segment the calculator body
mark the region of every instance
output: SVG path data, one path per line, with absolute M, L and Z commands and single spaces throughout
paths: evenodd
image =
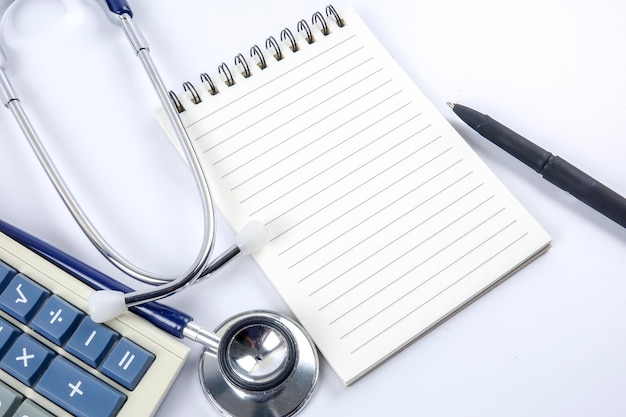
M 94 290 L 5 234 L 0 233 L 0 281 L 0 342 L 3 330 L 7 339 L 0 348 L 0 415 L 11 407 L 15 410 L 24 406 L 30 416 L 41 415 L 100 417 L 133 417 L 150 416 L 154 414 L 182 368 L 190 351 L 189 347 L 133 313 L 126 313 L 102 326 L 91 322 L 86 313 L 88 296 Z M 105 351 L 91 352 L 97 337 L 109 336 L 108 341 L 100 343 Z M 35 297 L 37 304 L 26 314 L 21 313 L 25 304 L 32 303 Z M 63 326 L 65 333 L 58 337 L 53 333 Z M 35 366 L 40 366 L 39 374 L 30 375 Z M 9 395 L 10 403 L 3 401 L 3 393 Z

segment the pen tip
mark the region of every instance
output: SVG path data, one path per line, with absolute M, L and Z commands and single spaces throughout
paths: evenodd
M 454 103 L 448 102 L 447 101 L 447 105 L 451 108 L 454 109 L 455 105 Z

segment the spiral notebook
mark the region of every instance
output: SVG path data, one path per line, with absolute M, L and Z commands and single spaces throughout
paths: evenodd
M 188 83 L 172 96 L 205 167 L 218 209 L 236 231 L 252 218 L 267 224 L 272 242 L 254 258 L 297 317 L 312 336 L 322 354 L 347 386 L 431 329 L 549 248 L 551 238 L 524 210 L 399 67 L 352 9 L 337 11 L 329 5 L 325 14 L 315 13 L 312 20 L 300 22 L 245 55 L 237 55 L 233 64 L 222 64 L 212 76 L 201 74 L 201 83 Z

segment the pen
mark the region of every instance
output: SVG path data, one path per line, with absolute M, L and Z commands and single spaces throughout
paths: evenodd
M 538 146 L 490 117 L 475 110 L 459 104 L 447 103 L 458 117 L 484 137 L 542 175 L 547 180 L 622 226 L 626 228 L 626 199 L 568 162 Z

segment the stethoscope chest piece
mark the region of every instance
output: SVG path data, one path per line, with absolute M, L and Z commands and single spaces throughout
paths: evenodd
M 220 325 L 215 332 L 220 339 L 217 354 L 209 349 L 204 349 L 201 355 L 199 365 L 200 382 L 207 397 L 224 415 L 242 417 L 276 417 L 293 416 L 307 403 L 315 387 L 318 376 L 318 356 L 313 342 L 300 326 L 286 317 L 268 311 L 253 311 L 232 317 Z

